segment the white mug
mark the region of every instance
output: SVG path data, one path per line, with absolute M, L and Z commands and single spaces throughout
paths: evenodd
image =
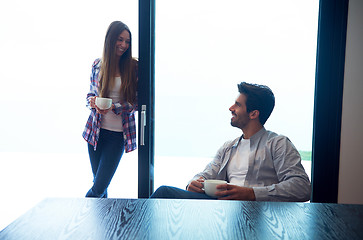
M 113 99 L 109 98 L 96 97 L 95 103 L 98 108 L 102 110 L 109 109 L 112 105 L 112 100 Z
M 204 180 L 206 181 L 202 182 L 204 189 L 205 193 L 209 196 L 215 198 L 217 198 L 218 197 L 214 194 L 218 191 L 222 191 L 226 189 L 217 189 L 216 187 L 217 185 L 226 184 L 227 182 L 228 181 L 220 180 Z

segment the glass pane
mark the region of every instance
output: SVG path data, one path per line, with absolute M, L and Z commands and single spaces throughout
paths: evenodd
M 312 139 L 313 105 L 318 11 L 318 1 L 293 1 L 289 0 L 269 1 L 219 1 L 203 0 L 169 1 L 165 0 L 157 2 L 156 11 L 156 37 L 155 94 L 156 98 L 155 109 L 155 188 L 164 184 L 184 188 L 189 180 L 197 173 L 203 170 L 205 166 L 214 156 L 220 146 L 226 141 L 241 135 L 241 131 L 230 126 L 231 113 L 228 109 L 233 103 L 238 94 L 237 84 L 242 81 L 268 85 L 275 92 L 276 106 L 265 127 L 270 130 L 288 136 L 302 154 L 306 170 L 310 176 L 310 162 Z
M 18 0 L 1 3 L 0 26 L 0 50 L 1 54 L 0 63 L 2 69 L 0 103 L 1 112 L 0 137 L 0 185 L 3 193 L 0 211 L 0 230 L 35 204 L 46 197 L 83 197 L 92 185 L 92 174 L 86 144 L 81 136 L 90 111 L 86 108 L 86 95 L 89 89 L 89 78 L 93 61 L 102 55 L 104 39 L 108 25 L 115 20 L 121 20 L 129 26 L 133 35 L 133 56 L 138 57 L 138 1 L 115 0 L 97 1 L 76 1 Z M 109 188 L 109 197 L 120 197 L 137 198 L 137 151 L 124 155 Z

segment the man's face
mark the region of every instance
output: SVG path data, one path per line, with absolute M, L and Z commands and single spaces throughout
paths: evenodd
M 243 128 L 249 123 L 250 119 L 248 112 L 247 114 L 246 103 L 246 97 L 244 94 L 240 94 L 233 105 L 228 109 L 232 112 L 231 125 L 233 126 L 241 129 Z

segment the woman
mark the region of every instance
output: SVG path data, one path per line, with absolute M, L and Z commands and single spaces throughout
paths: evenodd
M 94 179 L 92 188 L 87 192 L 86 197 L 98 197 L 107 198 L 107 189 L 117 168 L 124 151 L 129 152 L 136 149 L 136 130 L 134 113 L 137 107 L 137 60 L 132 58 L 131 45 L 131 33 L 128 27 L 120 21 L 116 21 L 111 23 L 107 31 L 105 39 L 102 59 L 96 59 L 92 66 L 90 90 L 87 96 L 87 105 L 91 110 L 85 129 L 83 133 L 83 137 L 88 143 L 88 150 Z M 104 97 L 112 99 L 112 105 L 109 109 L 103 110 L 99 109 L 95 103 L 97 97 Z

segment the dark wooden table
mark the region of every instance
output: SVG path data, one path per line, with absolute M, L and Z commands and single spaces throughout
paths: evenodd
M 363 205 L 324 204 L 318 203 L 289 203 L 267 202 L 222 201 L 214 200 L 178 200 L 156 199 L 67 199 L 58 198 L 44 200 L 0 232 L 0 239 L 10 240 L 15 239 L 44 239 L 48 240 L 59 239 L 151 239 L 262 239 L 339 239 L 363 239 Z

